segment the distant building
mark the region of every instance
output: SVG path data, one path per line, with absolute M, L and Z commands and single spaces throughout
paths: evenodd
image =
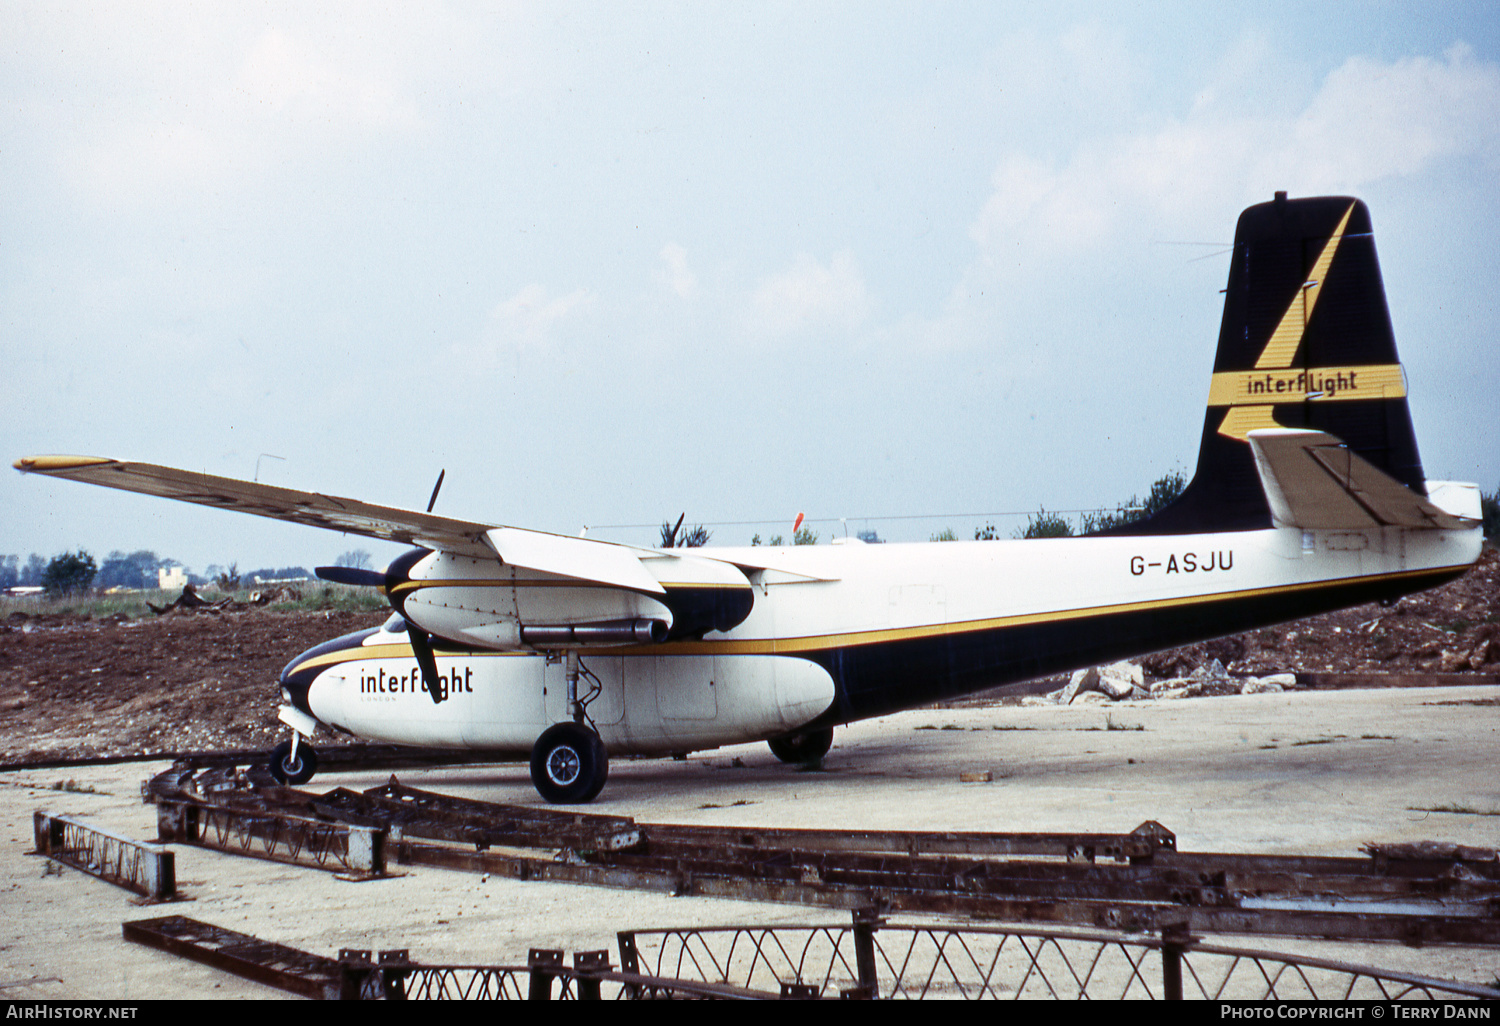
M 158 568 L 158 588 L 162 590 L 177 590 L 183 588 L 187 582 L 185 567 L 175 566 Z

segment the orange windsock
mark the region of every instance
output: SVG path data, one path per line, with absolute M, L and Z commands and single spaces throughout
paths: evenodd
M 797 531 L 804 519 L 804 513 L 799 512 L 796 517 L 794 522 L 793 529 L 794 534 Z

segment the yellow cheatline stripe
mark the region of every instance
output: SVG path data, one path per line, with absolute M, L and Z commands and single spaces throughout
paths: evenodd
M 625 591 L 637 591 L 629 588 L 578 578 L 559 577 L 555 579 L 526 579 L 512 580 L 503 578 L 465 579 L 442 579 L 407 581 L 396 586 L 392 593 L 397 594 L 432 588 L 586 588 Z M 660 582 L 664 588 L 750 590 L 750 583 L 738 584 L 731 582 Z
M 1226 406 L 1280 404 L 1309 400 L 1321 402 L 1371 399 L 1400 398 L 1407 394 L 1404 371 L 1400 364 L 1369 365 L 1220 372 L 1213 375 L 1208 406 Z
M 300 663 L 293 669 L 294 673 L 313 668 L 371 659 L 416 659 L 410 644 L 386 644 L 388 645 L 358 646 L 326 653 Z M 461 653 L 438 651 L 434 654 L 440 658 L 511 657 L 533 655 L 528 651 L 467 650 Z
M 732 655 L 793 654 L 986 631 L 1057 621 L 1069 621 L 1151 610 L 1167 610 L 1199 603 L 1211 603 L 1317 590 L 1356 582 L 1371 583 L 1442 574 L 1467 568 L 1470 563 L 1378 575 L 1360 576 L 1294 584 L 1106 605 L 922 626 L 789 638 L 671 642 L 660 644 L 580 648 L 584 655 L 693 655 L 697 654 Z M 319 656 L 298 665 L 294 672 L 313 667 L 372 658 L 414 658 L 409 644 L 345 649 Z M 473 650 L 455 658 L 533 655 L 530 651 Z
M 1299 289 L 1255 365 L 1256 369 L 1288 368 L 1300 343 L 1336 251 L 1342 239 L 1355 204 L 1351 203 L 1334 232 L 1325 245 L 1306 281 L 1310 283 Z

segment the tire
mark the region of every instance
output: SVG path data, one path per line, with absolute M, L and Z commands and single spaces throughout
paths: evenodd
M 539 794 L 547 801 L 554 804 L 581 804 L 591 802 L 603 789 L 608 773 L 608 755 L 604 745 L 595 732 L 576 723 L 564 722 L 549 727 L 538 739 L 533 748 L 530 764 L 532 781 Z
M 773 754 L 783 763 L 796 764 L 804 764 L 815 763 L 828 753 L 831 748 L 833 740 L 833 728 L 827 728 L 822 730 L 793 734 L 770 740 L 768 744 Z
M 290 741 L 279 743 L 272 751 L 269 767 L 269 772 L 278 783 L 287 786 L 295 786 L 308 782 L 317 771 L 317 758 L 315 750 L 309 745 L 304 743 L 298 745 L 296 761 L 291 760 L 292 745 Z

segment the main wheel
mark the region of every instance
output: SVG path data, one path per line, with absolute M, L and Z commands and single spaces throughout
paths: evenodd
M 795 764 L 806 764 L 815 762 L 822 758 L 831 748 L 833 740 L 833 728 L 789 735 L 767 741 L 772 752 L 781 762 Z
M 286 741 L 279 744 L 272 750 L 269 771 L 274 779 L 282 785 L 293 786 L 305 783 L 313 777 L 317 768 L 317 758 L 315 750 L 309 745 L 303 743 L 298 745 L 295 761 L 292 757 L 292 742 Z
M 535 788 L 544 799 L 553 804 L 580 804 L 592 801 L 604 787 L 608 772 L 608 756 L 604 745 L 595 732 L 577 723 L 563 722 L 548 728 L 538 739 L 533 748 L 530 764 L 531 775 Z

